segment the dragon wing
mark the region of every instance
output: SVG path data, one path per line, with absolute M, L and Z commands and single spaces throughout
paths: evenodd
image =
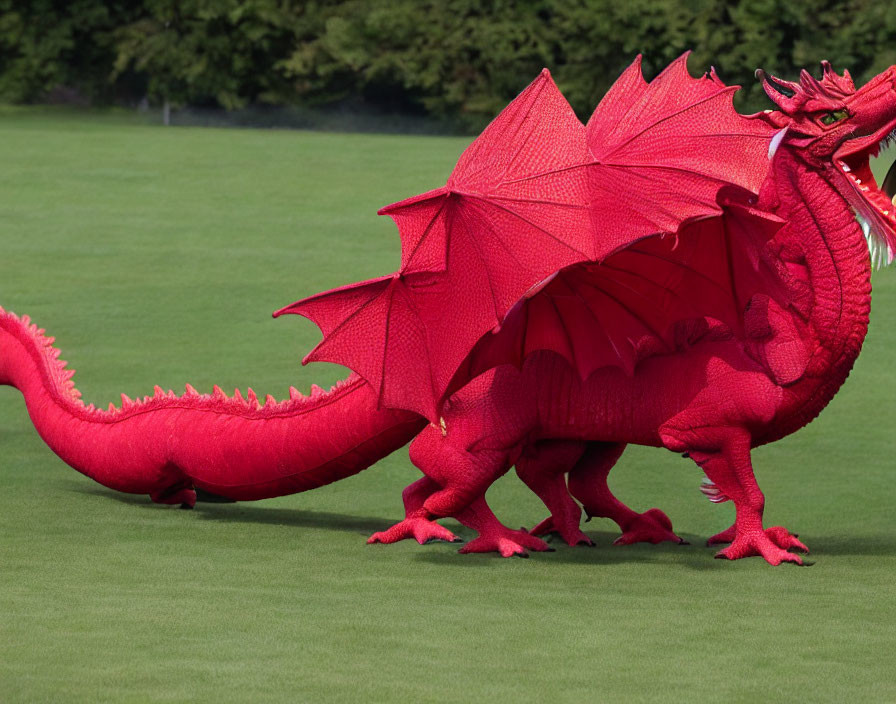
M 726 87 L 713 75 L 697 79 L 688 76 L 683 56 L 649 84 L 642 79 L 638 59 L 608 93 L 585 128 L 545 71 L 505 109 L 460 157 L 447 186 L 381 209 L 396 221 L 402 240 L 402 268 L 393 275 L 340 288 L 299 301 L 276 312 L 304 314 L 321 328 L 325 338 L 303 361 L 333 361 L 350 367 L 379 390 L 381 405 L 417 411 L 435 422 L 445 398 L 464 381 L 463 370 L 472 370 L 470 354 L 490 332 L 506 326 L 507 315 L 531 299 L 535 309 L 557 296 L 536 296 L 543 287 L 567 285 L 573 265 L 601 261 L 646 238 L 663 233 L 677 233 L 685 225 L 722 214 L 721 193 L 729 192 L 744 200 L 757 191 L 767 169 L 770 127 L 736 114 L 730 102 L 735 88 Z M 636 323 L 640 313 L 634 308 L 634 319 L 606 318 L 601 324 L 612 328 Z M 633 367 L 635 356 L 606 355 L 604 363 Z M 501 358 L 478 350 L 477 360 Z M 684 143 L 681 147 L 667 144 L 673 136 Z M 703 158 L 694 158 L 701 139 Z
M 449 386 L 449 394 L 488 369 L 507 363 L 519 366 L 528 355 L 539 350 L 551 350 L 567 358 L 583 379 L 601 367 L 615 366 L 631 374 L 639 361 L 653 355 L 673 352 L 710 334 L 746 338 L 745 312 L 764 296 L 783 308 L 790 304 L 788 289 L 772 259 L 764 255 L 765 248 L 783 224 L 778 218 L 742 205 L 728 204 L 720 216 L 698 220 L 683 226 L 675 237 L 655 236 L 641 240 L 613 254 L 600 263 L 581 263 L 561 271 L 538 295 L 520 302 L 507 316 L 502 326 L 479 340 Z

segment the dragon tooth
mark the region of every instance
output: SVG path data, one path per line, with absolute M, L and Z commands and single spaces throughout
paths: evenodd
M 21 320 L 22 324 L 27 327 L 30 324 L 31 320 L 30 316 L 26 315 L 23 315 L 20 320 Z
M 122 410 L 133 405 L 132 399 L 125 394 L 121 392 Z
M 223 400 L 227 398 L 226 394 L 223 391 L 218 385 L 213 385 L 213 395 L 215 399 Z
M 265 407 L 271 407 L 275 406 L 279 403 L 272 394 L 267 394 L 265 401 Z
M 315 384 L 311 384 L 311 396 L 313 399 L 326 393 L 322 388 Z
M 118 411 L 119 410 L 115 407 L 114 403 L 110 402 L 108 408 L 108 412 L 111 413 L 117 413 Z
M 165 392 L 160 386 L 156 385 L 154 387 L 154 394 L 155 398 L 161 398 L 165 396 Z
M 86 411 L 92 413 L 96 411 L 96 406 L 92 403 L 86 407 Z
M 290 385 L 289 390 L 290 400 L 299 400 L 305 397 L 294 387 Z
M 200 395 L 195 388 L 191 384 L 187 383 L 185 386 L 185 395 L 191 397 L 196 397 Z
M 167 398 L 172 400 L 176 400 L 177 396 L 173 390 L 169 390 L 167 393 Z
M 233 398 L 243 405 L 246 405 L 246 401 L 245 401 L 239 388 L 235 388 Z

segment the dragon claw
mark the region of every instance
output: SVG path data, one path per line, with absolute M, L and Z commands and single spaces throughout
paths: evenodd
M 801 557 L 793 553 L 789 552 L 787 548 L 792 547 L 808 553 L 808 548 L 793 536 L 783 527 L 778 526 L 763 530 L 757 530 L 746 532 L 739 532 L 730 546 L 718 552 L 715 557 L 719 559 L 738 559 L 754 556 L 761 556 L 770 564 L 775 566 L 785 562 L 791 562 L 801 566 L 805 564 Z
M 798 534 L 791 534 L 787 529 L 782 526 L 775 526 L 770 528 L 766 529 L 765 533 L 775 545 L 785 550 L 793 549 L 808 555 L 810 551 L 808 547 L 798 539 Z
M 422 545 L 437 541 L 452 542 L 461 542 L 461 540 L 450 531 L 437 523 L 424 518 L 417 517 L 413 518 L 407 518 L 384 531 L 375 533 L 368 538 L 367 544 L 381 543 L 388 544 L 397 542 L 401 540 L 412 538 Z

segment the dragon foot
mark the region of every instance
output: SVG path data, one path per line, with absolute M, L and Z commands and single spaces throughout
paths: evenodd
M 593 547 L 594 543 L 590 538 L 575 525 L 558 524 L 558 522 L 551 516 L 542 521 L 531 530 L 530 534 L 534 536 L 545 536 L 551 534 L 557 534 L 571 547 L 582 545 Z
M 630 521 L 625 522 L 622 535 L 614 541 L 614 545 L 627 545 L 640 542 L 648 542 L 654 544 L 666 541 L 682 544 L 686 542 L 672 531 L 672 522 L 664 512 L 656 508 L 652 508 L 640 514 L 636 514 Z
M 192 486 L 188 484 L 179 484 L 151 493 L 150 496 L 151 500 L 156 503 L 170 505 L 179 504 L 181 509 L 192 509 L 195 505 L 197 498 L 196 493 Z
M 385 531 L 375 533 L 368 538 L 367 544 L 381 543 L 388 544 L 411 538 L 415 539 L 418 543 L 423 544 L 434 541 L 461 542 L 461 538 L 456 537 L 452 532 L 435 522 L 421 517 L 409 517 L 394 525 Z
M 721 559 L 738 559 L 754 556 L 761 556 L 771 565 L 778 565 L 782 562 L 792 562 L 798 565 L 804 564 L 800 556 L 788 552 L 788 548 L 793 548 L 806 553 L 810 552 L 807 547 L 786 529 L 780 526 L 776 526 L 764 530 L 742 531 L 738 533 L 730 546 L 717 553 L 715 557 Z
M 519 556 L 524 558 L 529 556 L 527 550 L 531 550 L 539 552 L 546 551 L 555 551 L 548 544 L 523 529 L 516 531 L 503 527 L 499 529 L 490 529 L 468 543 L 458 551 L 463 554 L 493 552 L 498 552 L 503 557 Z

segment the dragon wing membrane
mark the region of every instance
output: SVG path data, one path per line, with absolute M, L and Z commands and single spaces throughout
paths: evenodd
M 725 86 L 712 70 L 707 76 L 695 79 L 687 73 L 687 53 L 672 63 L 648 85 L 641 75 L 640 57 L 625 71 L 596 108 L 586 127 L 586 140 L 597 165 L 593 170 L 593 185 L 597 195 L 593 207 L 593 231 L 598 243 L 595 259 L 600 259 L 640 238 L 656 233 L 675 233 L 684 222 L 721 213 L 719 191 L 731 186 L 757 193 L 768 169 L 768 147 L 774 131 L 764 122 L 738 114 L 731 103 L 738 86 Z
M 655 354 L 672 352 L 698 339 L 712 330 L 744 337 L 744 312 L 757 294 L 767 295 L 784 307 L 789 303 L 788 294 L 774 266 L 761 254 L 765 245 L 782 226 L 779 220 L 744 206 L 729 204 L 721 216 L 698 220 L 683 226 L 676 237 L 647 237 L 596 263 L 586 262 L 564 269 L 537 295 L 516 306 L 499 329 L 481 339 L 469 354 L 449 389 L 454 392 L 466 381 L 501 363 L 519 366 L 528 355 L 540 350 L 550 350 L 567 358 L 583 379 L 604 366 L 619 367 L 630 375 L 639 361 Z
M 736 328 L 748 293 L 762 290 L 756 254 L 777 225 L 746 209 L 722 216 L 725 202 L 747 203 L 766 175 L 771 127 L 734 112 L 730 89 L 714 76 L 693 79 L 687 72 L 685 55 L 648 84 L 643 79 L 638 58 L 609 91 L 585 127 L 545 71 L 492 122 L 461 156 L 446 186 L 381 209 L 397 223 L 402 243 L 401 269 L 395 274 L 325 292 L 297 302 L 274 314 L 298 313 L 319 325 L 325 338 L 303 361 L 331 361 L 349 366 L 378 390 L 381 405 L 415 411 L 436 422 L 446 397 L 481 371 L 540 349 L 552 349 L 566 356 L 584 374 L 609 364 L 631 370 L 645 348 L 668 345 L 677 321 L 714 317 Z M 674 237 L 656 237 L 665 233 L 677 234 L 679 249 L 671 250 Z

